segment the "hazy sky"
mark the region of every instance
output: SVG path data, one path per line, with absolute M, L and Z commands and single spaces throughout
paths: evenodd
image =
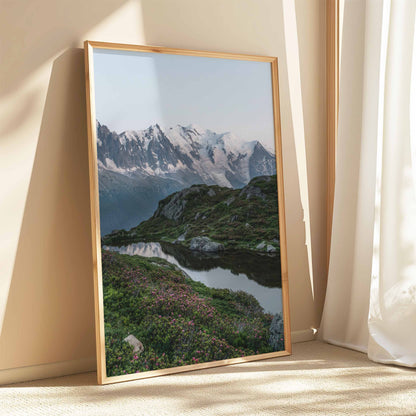
M 179 125 L 195 124 L 219 133 L 231 131 L 248 140 L 259 140 L 270 148 L 274 148 L 271 77 L 270 63 L 150 53 L 130 52 L 94 49 L 94 70 L 96 101 L 96 116 L 99 121 L 119 133 L 125 130 L 143 130 L 156 122 L 164 128 Z

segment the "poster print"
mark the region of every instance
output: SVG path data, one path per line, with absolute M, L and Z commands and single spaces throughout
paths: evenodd
M 95 283 L 98 373 L 99 383 L 107 383 L 290 354 L 283 188 L 276 58 L 90 42 L 86 42 L 87 103 L 88 107 L 92 225 Z

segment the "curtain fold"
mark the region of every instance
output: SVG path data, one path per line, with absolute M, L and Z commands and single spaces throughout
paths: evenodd
M 371 360 L 416 367 L 416 120 L 416 63 L 415 22 L 416 2 L 401 0 L 369 0 L 365 1 L 345 0 L 340 82 L 340 96 L 337 165 L 331 252 L 327 292 L 320 333 L 322 339 L 335 344 L 366 352 Z

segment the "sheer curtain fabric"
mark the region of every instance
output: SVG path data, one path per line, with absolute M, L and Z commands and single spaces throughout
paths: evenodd
M 320 337 L 329 342 L 368 353 L 369 358 L 375 361 L 412 367 L 416 366 L 416 46 L 415 31 L 416 1 L 396 0 L 345 0 L 341 52 L 340 97 L 336 179 L 332 239 L 327 291 L 322 322 L 320 328 Z

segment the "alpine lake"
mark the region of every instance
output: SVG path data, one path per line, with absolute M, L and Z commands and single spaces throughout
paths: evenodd
M 278 253 L 266 253 L 247 250 L 223 251 L 212 253 L 208 253 L 191 250 L 177 244 L 153 242 L 139 242 L 120 247 L 112 246 L 103 246 L 103 249 L 129 255 L 136 255 L 150 258 L 155 257 L 164 259 L 178 267 L 194 280 L 203 283 L 210 288 L 227 289 L 247 292 L 255 297 L 266 313 L 276 314 L 282 312 L 281 271 L 280 257 Z

